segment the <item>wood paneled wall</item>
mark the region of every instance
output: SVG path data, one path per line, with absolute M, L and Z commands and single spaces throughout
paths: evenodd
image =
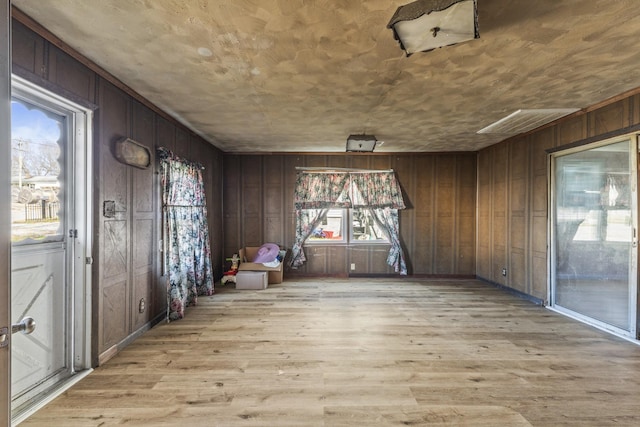
M 366 155 L 341 153 L 328 155 L 299 154 L 259 155 L 224 155 L 224 253 L 228 258 L 242 246 L 258 246 L 265 242 L 274 242 L 290 250 L 295 240 L 295 226 L 293 198 L 297 167 L 337 167 L 371 169 L 394 169 L 402 187 L 407 208 L 400 212 L 401 239 L 410 274 L 440 276 L 475 276 L 475 212 L 476 190 L 476 153 L 440 154 L 382 154 Z M 287 267 L 284 275 L 322 275 L 345 276 L 350 274 L 387 275 L 396 273 L 386 263 L 389 246 L 343 246 L 309 246 L 304 250 L 308 260 L 302 268 L 292 271 Z M 352 263 L 356 265 L 356 270 L 349 270 Z
M 93 206 L 94 215 L 93 284 L 93 363 L 98 364 L 108 359 L 141 332 L 163 318 L 166 308 L 166 282 L 161 271 L 159 245 L 161 237 L 159 176 L 155 159 L 155 147 L 163 146 L 188 159 L 196 160 L 203 164 L 214 272 L 219 277 L 222 272 L 222 152 L 185 128 L 128 88 L 75 52 L 28 18 L 15 11 L 16 17 L 13 22 L 13 72 L 47 89 L 94 110 L 93 151 L 94 185 Z M 154 156 L 154 167 L 142 170 L 119 163 L 113 156 L 114 142 L 123 137 L 130 137 L 149 148 Z M 117 213 L 113 219 L 102 216 L 104 200 L 115 200 Z M 139 309 L 143 299 L 145 308 Z
M 532 133 L 513 138 L 480 151 L 478 159 L 478 204 L 477 277 L 508 287 L 542 301 L 547 301 L 548 265 L 548 206 L 549 150 L 558 150 L 567 147 L 585 144 L 640 130 L 640 95 L 631 95 L 616 98 Z M 506 277 L 501 274 L 504 267 L 507 271 Z

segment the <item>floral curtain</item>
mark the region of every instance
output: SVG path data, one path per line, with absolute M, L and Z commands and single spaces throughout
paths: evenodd
M 303 248 L 303 244 L 313 231 L 315 229 L 320 225 L 328 213 L 329 209 L 296 209 L 296 240 L 292 248 L 292 255 L 291 266 L 295 268 L 301 267 L 306 260 Z
M 406 275 L 407 271 L 399 235 L 398 209 L 405 209 L 401 188 L 393 171 L 341 171 L 319 172 L 299 171 L 297 177 L 294 198 L 296 213 L 296 240 L 293 247 L 290 265 L 294 268 L 300 267 L 306 260 L 303 249 L 303 245 L 305 241 L 326 215 L 329 208 L 366 208 L 374 211 L 374 217 L 388 234 L 391 247 L 387 261 L 400 274 Z
M 208 230 L 206 204 L 201 165 L 175 156 L 168 150 L 160 148 L 158 152 L 160 163 L 165 238 L 166 244 L 166 269 L 168 273 L 167 296 L 167 317 L 169 321 L 182 318 L 186 307 L 197 303 L 197 295 L 212 295 L 214 291 L 213 282 L 213 275 L 210 257 L 210 246 Z
M 380 226 L 382 230 L 386 232 L 388 238 L 391 243 L 391 248 L 388 255 L 387 264 L 394 267 L 395 272 L 403 275 L 407 275 L 407 269 L 399 237 L 399 220 L 398 209 L 393 209 L 388 207 L 386 208 L 377 208 L 369 209 Z
M 351 199 L 353 208 L 384 208 L 405 209 L 401 188 L 393 172 L 373 172 L 369 173 L 355 173 L 350 175 L 351 185 Z
M 321 209 L 335 207 L 347 208 L 351 207 L 349 187 L 349 175 L 344 173 L 314 173 L 300 172 L 297 174 L 296 185 L 294 195 L 294 203 L 296 210 L 305 209 Z

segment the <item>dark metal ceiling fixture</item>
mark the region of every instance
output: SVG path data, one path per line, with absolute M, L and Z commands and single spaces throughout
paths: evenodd
M 347 138 L 346 149 L 347 152 L 373 152 L 375 148 L 377 141 L 376 137 L 372 135 L 363 135 L 351 135 Z

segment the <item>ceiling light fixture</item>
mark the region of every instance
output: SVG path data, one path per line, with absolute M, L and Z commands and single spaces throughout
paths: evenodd
M 399 7 L 386 27 L 393 30 L 394 36 L 408 56 L 416 52 L 424 52 L 474 39 L 479 38 L 477 9 L 476 0 L 418 0 L 403 6 Z
M 373 152 L 375 148 L 377 141 L 376 137 L 372 135 L 363 135 L 351 135 L 347 138 L 346 147 L 346 152 Z

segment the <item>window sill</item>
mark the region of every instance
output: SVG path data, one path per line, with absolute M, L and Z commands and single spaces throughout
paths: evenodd
M 338 246 L 354 247 L 371 246 L 391 246 L 390 242 L 361 241 L 341 242 L 333 242 L 329 241 L 325 242 L 313 241 L 315 242 L 305 242 L 302 247 L 315 247 Z

